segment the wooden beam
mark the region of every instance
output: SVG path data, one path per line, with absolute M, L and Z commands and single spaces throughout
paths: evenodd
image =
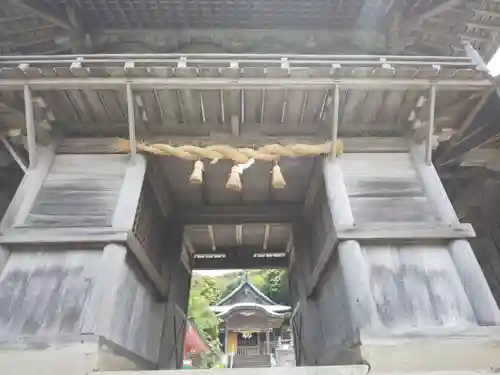
M 212 251 L 216 251 L 217 247 L 216 245 L 215 238 L 214 234 L 213 227 L 212 225 L 208 225 L 207 227 L 210 240 L 211 244 L 211 249 Z
M 310 144 L 316 144 L 325 142 L 325 138 L 313 136 L 289 136 L 285 135 L 277 137 L 255 134 L 251 135 L 245 134 L 235 138 L 227 135 L 216 134 L 209 136 L 153 136 L 145 137 L 144 141 L 147 143 L 164 143 L 176 146 L 191 144 L 195 145 L 204 146 L 216 144 L 226 144 L 235 147 L 244 147 L 259 146 L 276 143 L 283 144 L 283 145 L 301 143 Z M 409 142 L 403 138 L 395 137 L 348 137 L 340 139 L 344 142 L 344 153 L 371 152 L 391 152 L 396 153 L 409 151 Z M 56 152 L 60 154 L 94 154 L 117 153 L 116 148 L 117 138 L 95 138 L 90 137 L 82 138 L 67 138 L 59 142 Z M 322 167 L 322 163 L 318 160 L 318 167 L 321 172 Z
M 428 119 L 428 130 L 426 139 L 425 160 L 428 165 L 432 165 L 432 139 L 434 132 L 435 111 L 436 95 L 436 89 L 434 85 L 432 85 L 429 93 L 430 99 Z
M 463 0 L 445 0 L 440 4 L 428 10 L 420 15 L 419 19 L 418 24 L 420 24 L 425 20 L 439 16 L 439 15 L 448 10 L 455 7 L 461 6 L 465 1 Z
M 63 28 L 67 30 L 73 30 L 73 26 L 69 18 L 66 13 L 42 3 L 37 0 L 11 0 L 11 3 L 28 11 L 37 15 L 43 19 Z
M 34 112 L 32 96 L 31 90 L 28 85 L 24 85 L 24 98 L 25 110 L 26 122 L 28 154 L 29 154 L 29 168 L 33 169 L 36 165 L 37 157 L 36 138 L 34 122 Z
M 291 204 L 272 203 L 264 205 L 242 205 L 228 206 L 224 205 L 216 206 L 202 206 L 186 207 L 178 211 L 177 215 L 180 221 L 185 225 L 202 225 L 225 224 L 233 224 L 235 225 L 249 223 L 282 223 L 291 222 L 300 215 L 302 206 L 298 204 Z
M 28 168 L 25 163 L 23 159 L 21 157 L 5 137 L 0 137 L 0 141 L 2 142 L 4 146 L 22 170 L 22 171 L 26 173 Z
M 29 169 L 22 180 L 3 218 L 0 223 L 0 232 L 3 233 L 16 226 L 22 226 L 35 200 L 52 164 L 54 156 L 54 149 L 55 145 L 51 144 L 50 146 L 40 149 L 40 158 L 37 167 L 33 169 Z
M 427 239 L 431 240 L 448 239 L 473 238 L 475 234 L 473 227 L 469 224 L 457 224 L 452 226 L 433 223 L 376 223 L 372 224 L 359 224 L 355 226 L 342 226 L 336 228 L 336 233 L 339 240 L 408 240 Z
M 211 247 L 196 248 L 194 253 L 202 256 L 213 257 L 217 257 L 217 254 L 233 254 L 242 253 L 239 255 L 258 254 L 282 254 L 286 253 L 286 245 L 284 242 L 283 246 L 278 246 L 274 245 L 270 247 L 265 251 L 263 249 L 261 245 L 245 245 L 223 246 L 219 246 L 215 252 L 213 252 Z
M 124 228 L 132 230 L 136 216 L 136 214 L 142 190 L 147 167 L 145 155 L 136 155 L 136 157 L 128 160 L 126 171 L 122 181 L 122 185 L 116 202 L 116 206 L 112 218 L 112 227 L 117 228 Z
M 264 252 L 261 246 L 235 246 L 231 247 L 219 247 L 215 253 L 210 249 L 203 249 L 203 251 L 197 251 L 193 256 L 193 269 L 224 269 L 247 268 L 284 268 L 287 266 L 289 257 L 284 250 L 284 248 L 274 248 Z
M 270 89 L 283 89 L 312 90 L 329 89 L 336 84 L 342 89 L 386 90 L 388 86 L 394 91 L 421 90 L 426 89 L 433 83 L 438 90 L 444 90 L 475 91 L 491 87 L 494 83 L 488 78 L 470 79 L 440 78 L 379 78 L 375 77 L 359 78 L 354 77 L 338 78 L 329 77 L 321 78 L 236 78 L 230 79 L 221 77 L 207 78 L 200 77 L 192 78 L 170 77 L 166 78 L 156 77 L 106 77 L 102 78 L 92 77 L 42 77 L 33 79 L 17 78 L 10 78 L 1 79 L 0 83 L 3 90 L 21 90 L 24 85 L 29 84 L 32 89 L 37 91 L 46 90 L 79 90 L 83 89 L 106 90 L 122 90 L 128 82 L 134 90 L 162 90 L 169 89 L 184 90 L 188 89 L 201 90 L 235 90 L 248 89 L 253 90 L 265 88 Z
M 129 137 L 131 152 L 131 156 L 135 158 L 137 151 L 136 137 L 135 114 L 135 104 L 132 90 L 130 84 L 127 84 L 126 87 L 127 109 L 129 130 Z
M 54 228 L 38 229 L 20 228 L 7 231 L 0 237 L 0 244 L 10 245 L 35 244 L 40 244 L 77 243 L 105 243 L 118 242 L 125 243 L 127 239 L 127 231 L 123 229 L 101 228 Z
M 249 261 L 236 260 L 234 261 L 224 258 L 204 259 L 195 258 L 193 261 L 193 270 L 202 270 L 204 269 L 209 270 L 232 269 L 272 269 L 287 268 L 288 262 L 288 258 L 263 258 L 253 259 Z

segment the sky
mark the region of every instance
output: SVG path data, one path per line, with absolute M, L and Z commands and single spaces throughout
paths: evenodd
M 236 272 L 240 270 L 234 269 L 232 270 L 194 270 L 193 273 L 201 275 L 211 277 L 221 276 L 226 274 Z
M 488 63 L 487 66 L 490 71 L 491 75 L 495 77 L 499 75 L 500 73 L 500 49 L 499 49 Z

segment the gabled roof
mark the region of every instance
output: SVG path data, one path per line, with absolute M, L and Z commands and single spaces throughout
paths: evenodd
M 261 305 L 279 305 L 273 301 L 254 286 L 249 280 L 247 273 L 242 283 L 237 287 L 228 295 L 217 303 L 216 306 L 220 306 L 231 305 L 238 303 L 255 303 Z

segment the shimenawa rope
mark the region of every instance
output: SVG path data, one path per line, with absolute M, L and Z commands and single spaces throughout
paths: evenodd
M 201 147 L 192 145 L 173 146 L 166 144 L 149 144 L 138 142 L 137 147 L 138 151 L 157 155 L 172 156 L 182 159 L 195 161 L 193 171 L 190 177 L 190 182 L 196 184 L 201 184 L 203 181 L 203 173 L 204 167 L 202 159 L 210 159 L 212 164 L 221 159 L 227 159 L 232 160 L 235 164 L 231 169 L 226 187 L 233 190 L 241 190 L 241 182 L 240 175 L 242 171 L 238 165 L 248 163 L 251 159 L 270 162 L 274 163 L 272 170 L 272 187 L 279 189 L 285 188 L 286 183 L 278 163 L 280 157 L 308 157 L 321 155 L 325 155 L 331 152 L 332 146 L 331 142 L 313 145 L 307 144 L 292 144 L 288 145 L 272 144 L 267 145 L 256 148 L 237 148 L 227 145 L 214 145 Z M 119 138 L 116 148 L 119 152 L 130 152 L 130 141 Z M 338 156 L 343 153 L 343 144 L 341 140 L 337 140 L 336 151 Z

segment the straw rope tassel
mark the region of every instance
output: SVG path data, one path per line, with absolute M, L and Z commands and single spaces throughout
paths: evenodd
M 277 161 L 276 161 L 272 169 L 272 184 L 273 188 L 278 189 L 284 189 L 286 185 L 286 182 L 279 166 Z
M 195 160 L 193 171 L 189 179 L 189 181 L 193 184 L 202 184 L 203 182 L 203 172 L 204 168 L 203 161 L 201 160 L 197 160 L 196 162 Z
M 237 165 L 233 165 L 230 172 L 228 180 L 226 184 L 226 188 L 235 191 L 239 191 L 243 188 L 242 187 L 240 176 L 240 170 L 238 166 Z

